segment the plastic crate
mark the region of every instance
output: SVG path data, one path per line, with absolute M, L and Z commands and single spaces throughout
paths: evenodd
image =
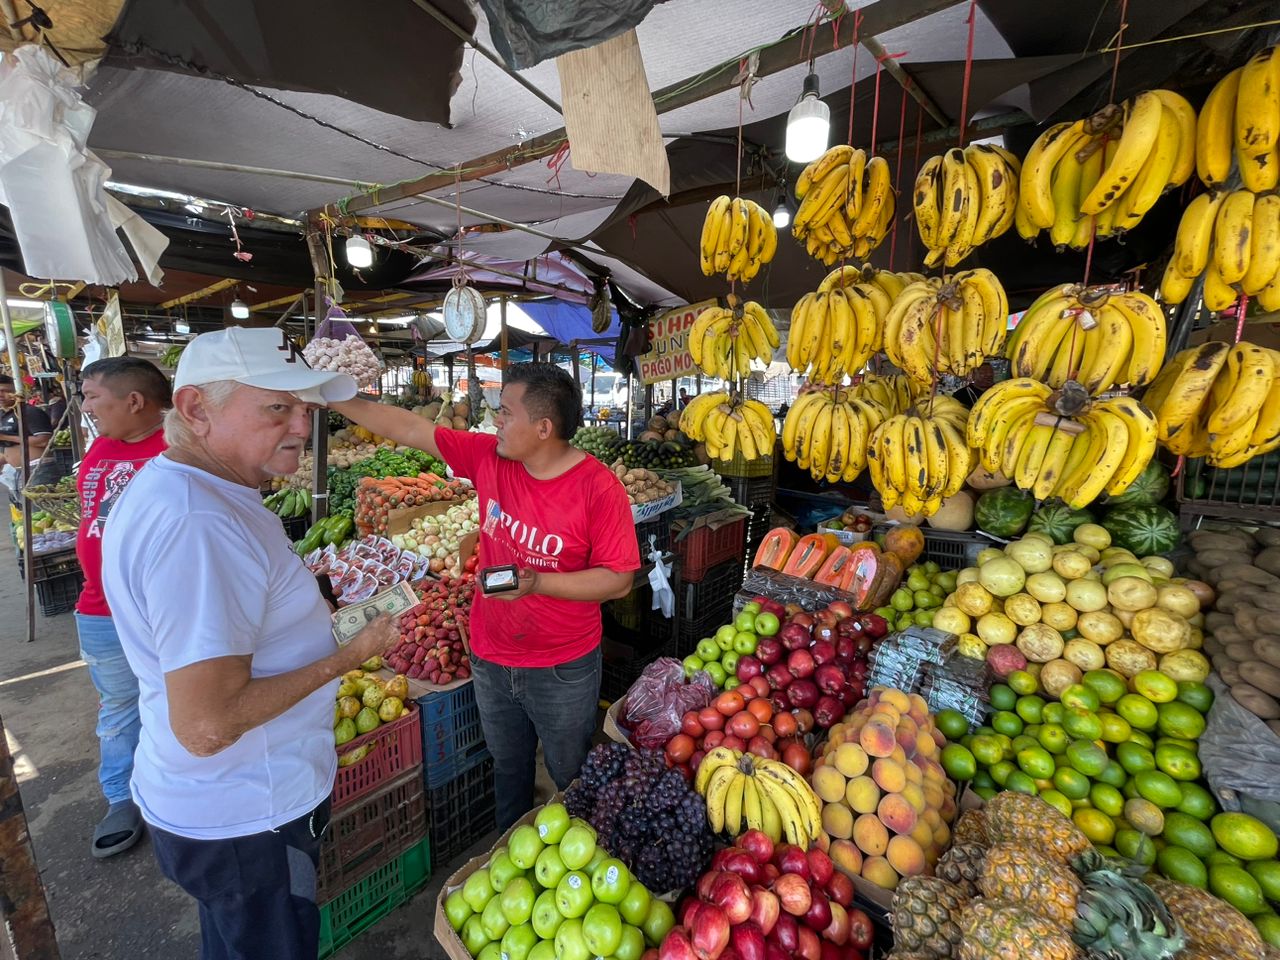
M 1273 519 L 1273 508 L 1280 504 L 1280 452 L 1272 452 L 1252 459 L 1246 464 L 1230 469 L 1215 468 L 1198 458 L 1188 458 L 1176 479 L 1176 496 L 1185 512 L 1199 513 L 1244 520 L 1255 519 L 1265 521 Z
M 710 465 L 714 471 L 725 477 L 759 477 L 772 476 L 774 472 L 774 459 L 773 455 L 757 457 L 753 460 L 745 460 L 739 451 L 731 460 L 713 460 Z
M 775 476 L 771 471 L 768 475 L 749 477 L 735 477 L 723 476 L 722 481 L 729 489 L 734 502 L 753 509 L 769 504 L 772 500 L 776 489 Z
M 746 518 L 741 518 L 716 529 L 706 526 L 695 529 L 686 537 L 675 541 L 674 550 L 681 559 L 681 580 L 688 583 L 700 582 L 715 565 L 742 557 L 745 543 Z
M 665 653 L 666 640 L 658 645 L 641 648 L 617 642 L 606 637 L 602 643 L 602 664 L 600 698 L 612 702 L 623 697 L 646 667 Z
M 422 756 L 428 788 L 434 788 L 452 780 L 483 757 L 488 756 L 473 683 L 469 682 L 449 690 L 427 694 L 415 700 L 421 711 L 421 732 Z
M 700 582 L 682 583 L 678 592 L 679 616 L 675 653 L 682 657 L 691 653 L 699 640 L 712 634 L 720 626 L 728 622 L 732 611 L 735 595 L 743 581 L 744 567 L 740 560 L 734 559 L 711 568 Z
M 422 763 L 423 743 L 420 731 L 420 708 L 410 702 L 405 713 L 398 719 L 350 741 L 337 749 L 340 756 L 369 743 L 376 742 L 376 746 L 361 760 L 349 766 L 338 768 L 332 798 L 333 810 L 339 811 L 410 769 L 418 767 Z
M 661 515 L 653 519 L 637 524 L 635 528 L 640 555 L 641 563 L 647 563 L 649 556 L 655 548 L 665 554 L 671 551 L 672 545 L 672 537 L 670 524 L 667 516 Z
M 47 553 L 35 554 L 32 566 L 34 579 L 37 583 L 80 571 L 80 565 L 75 549 L 71 548 Z M 18 556 L 19 575 L 25 577 L 25 556 L 20 552 Z
M 322 844 L 317 875 L 317 902 L 325 902 L 390 862 L 427 836 L 425 789 L 420 769 L 414 767 L 364 799 L 333 815 Z
M 427 883 L 431 870 L 431 847 L 429 839 L 422 839 L 389 863 L 377 869 L 345 891 L 338 894 L 320 908 L 320 933 L 318 957 L 323 960 L 344 946 L 405 902 Z
M 48 617 L 74 610 L 83 585 L 83 573 L 78 569 L 50 579 L 36 582 L 36 595 L 42 615 Z
M 438 787 L 429 787 L 426 796 L 426 806 L 428 833 L 436 864 L 447 864 L 478 841 L 496 829 L 496 802 L 494 788 L 492 758 L 486 753 L 478 762 L 455 778 Z
M 302 515 L 304 516 L 289 518 L 280 518 L 287 537 L 291 541 L 301 540 L 311 525 L 311 520 L 309 515 Z

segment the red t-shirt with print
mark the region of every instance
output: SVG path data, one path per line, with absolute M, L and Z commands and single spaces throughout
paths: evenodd
M 531 476 L 523 464 L 497 455 L 497 437 L 438 428 L 434 436 L 442 456 L 458 476 L 468 478 L 476 488 L 480 512 L 479 563 L 481 568 L 511 564 L 545 573 L 575 572 L 601 566 L 621 573 L 640 568 L 639 551 L 626 490 L 609 468 L 591 455 L 558 477 L 542 481 Z M 477 590 L 470 625 L 472 651 L 481 658 L 509 667 L 548 667 L 568 662 L 590 653 L 601 642 L 601 604 L 530 595 L 514 601 L 486 598 Z
M 84 456 L 77 473 L 77 485 L 81 506 L 81 520 L 77 536 L 76 551 L 84 576 L 84 583 L 76 608 L 80 614 L 95 616 L 111 616 L 102 588 L 101 574 L 103 529 L 113 505 L 123 490 L 145 464 L 166 449 L 163 430 L 158 428 L 154 433 L 140 441 L 132 443 L 105 437 L 96 438 Z

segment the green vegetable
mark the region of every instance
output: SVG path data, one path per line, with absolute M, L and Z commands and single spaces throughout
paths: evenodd
M 1042 532 L 1048 534 L 1056 544 L 1065 544 L 1072 541 L 1075 528 L 1085 523 L 1091 523 L 1096 518 L 1087 510 L 1073 510 L 1060 501 L 1046 504 L 1034 513 L 1027 528 L 1027 532 Z
M 1154 505 L 1163 500 L 1167 494 L 1170 486 L 1169 470 L 1154 458 L 1133 483 L 1124 492 L 1107 498 L 1106 505 L 1110 507 Z
M 1113 509 L 1102 519 L 1102 526 L 1111 533 L 1113 544 L 1129 550 L 1140 557 L 1167 553 L 1176 548 L 1182 538 L 1177 516 L 1169 510 L 1156 505 L 1141 506 L 1124 506 Z
M 1017 536 L 1025 529 L 1033 511 L 1035 502 L 1033 496 L 1012 486 L 985 491 L 979 498 L 975 506 L 975 519 L 979 529 L 996 537 L 1007 538 Z

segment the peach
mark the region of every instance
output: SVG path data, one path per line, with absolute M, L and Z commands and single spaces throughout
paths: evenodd
M 901 714 L 896 710 L 889 706 L 882 704 L 874 709 L 869 715 L 869 722 L 879 721 L 885 723 L 892 728 L 896 728 L 901 718 Z
M 886 858 L 890 866 L 900 875 L 905 877 L 918 875 L 926 869 L 927 865 L 924 848 L 914 840 L 906 836 L 895 836 L 889 840 L 886 852 Z
M 953 797 L 947 795 L 940 809 L 940 813 L 945 822 L 952 822 L 955 818 L 957 811 L 957 804 Z
M 921 815 L 921 819 L 930 826 L 931 830 L 936 831 L 937 827 L 943 824 L 942 816 L 937 809 L 929 808 Z
M 863 853 L 850 839 L 835 839 L 830 843 L 829 855 L 837 867 L 849 875 L 855 876 L 860 873 L 863 862 Z
M 949 846 L 951 838 L 951 832 L 948 826 L 944 822 L 933 831 L 933 841 L 940 849 L 945 849 Z
M 922 787 L 915 784 L 907 783 L 899 790 L 902 795 L 915 810 L 918 815 L 923 813 L 927 807 L 924 793 Z
M 897 746 L 894 736 L 893 728 L 889 725 L 880 721 L 874 721 L 868 723 L 859 734 L 859 743 L 867 754 L 876 757 L 888 757 Z
M 903 795 L 895 793 L 890 793 L 882 797 L 877 807 L 877 816 L 884 825 L 897 834 L 909 834 L 914 827 L 918 819 L 918 815 L 916 811 Z
M 923 785 L 923 775 L 919 767 L 911 763 L 906 763 L 904 767 L 907 782 L 919 785 Z
M 935 728 L 930 732 L 936 744 L 940 748 L 944 747 L 948 744 L 945 736 L 941 731 Z
M 901 745 L 895 744 L 889 755 L 892 760 L 899 764 L 905 764 L 909 759 L 905 751 Z
M 935 811 L 942 806 L 944 798 L 943 790 L 936 784 L 931 782 L 923 785 L 922 789 L 924 793 L 926 809 Z
M 846 791 L 846 780 L 839 770 L 832 766 L 824 764 L 814 769 L 810 779 L 814 791 L 821 800 L 829 804 L 836 803 L 844 799 Z
M 929 758 L 934 756 L 938 753 L 939 748 L 933 737 L 926 733 L 922 732 L 918 734 L 914 747 L 916 754 Z
M 822 809 L 822 822 L 823 828 L 832 838 L 847 839 L 853 835 L 853 815 L 849 808 L 843 804 L 837 803 L 828 803 Z
M 912 831 L 908 835 L 923 849 L 927 849 L 934 843 L 934 831 L 927 821 L 921 818 L 916 824 Z
M 895 733 L 898 744 L 907 752 L 914 752 L 917 748 L 917 739 L 920 734 L 920 730 L 915 721 L 910 716 L 903 716 L 898 722 Z
M 901 792 L 907 783 L 904 767 L 890 759 L 876 759 L 872 765 L 872 776 L 877 786 L 887 793 Z
M 897 873 L 883 856 L 875 856 L 864 859 L 861 876 L 867 881 L 885 889 L 895 889 L 900 879 Z
M 851 779 L 847 785 L 845 797 L 848 806 L 855 812 L 862 814 L 873 813 L 876 809 L 881 797 L 880 789 L 871 776 L 864 775 Z
M 845 742 L 846 734 L 844 730 L 834 730 L 829 731 L 826 747 L 828 749 L 833 749 Z
M 897 689 L 889 688 L 884 691 L 881 696 L 881 703 L 888 703 L 901 713 L 906 713 L 911 709 L 912 701 L 910 697 L 902 691 Z M 924 700 L 920 699 L 921 704 L 924 704 Z M 924 713 L 927 715 L 927 705 Z
M 919 694 L 913 693 L 908 696 L 908 710 L 913 717 L 923 724 L 930 714 L 927 702 Z
M 887 848 L 889 836 L 884 824 L 873 814 L 862 814 L 855 820 L 852 837 L 854 842 L 867 856 L 882 856 Z
M 859 777 L 866 772 L 869 762 L 866 751 L 857 743 L 849 742 L 840 745 L 835 751 L 833 762 L 836 769 L 847 778 Z

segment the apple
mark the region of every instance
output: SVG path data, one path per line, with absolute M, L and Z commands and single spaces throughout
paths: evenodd
M 846 908 L 851 905 L 854 895 L 854 886 L 851 878 L 842 872 L 837 871 L 831 878 L 827 885 L 825 891 L 832 901 Z
M 809 908 L 804 915 L 804 922 L 811 929 L 818 932 L 825 930 L 831 924 L 832 914 L 827 896 L 819 890 L 810 889 L 811 904 Z
M 587 823 L 573 823 L 565 833 L 559 846 L 560 857 L 567 868 L 572 871 L 580 870 L 590 862 L 596 851 L 596 831 Z
M 748 611 L 744 610 L 738 613 L 734 620 L 733 627 L 738 631 L 754 632 L 756 618 L 758 611 Z
M 468 951 L 474 956 L 479 954 L 482 949 L 490 943 L 490 939 L 484 931 L 480 914 L 473 914 L 465 923 L 461 932 L 461 938 Z
M 759 927 L 766 936 L 774 929 L 780 913 L 780 905 L 777 897 L 773 892 L 762 887 L 752 887 L 752 908 L 750 920 Z
M 505 956 L 509 960 L 525 960 L 529 957 L 532 950 L 541 941 L 529 922 L 519 925 L 511 926 L 501 939 L 498 950 L 500 958 Z M 550 944 L 550 952 L 554 957 L 554 946 Z
M 712 864 L 713 869 L 702 874 L 697 883 L 695 890 L 697 897 L 701 900 L 709 900 L 711 887 L 721 871 L 719 865 L 723 858 L 717 855 Z M 687 917 L 683 917 L 681 922 L 687 922 Z
M 748 884 L 758 883 L 761 877 L 760 862 L 752 853 L 741 846 L 726 848 L 718 854 L 712 865 L 723 871 L 730 872 L 740 877 Z M 709 899 L 715 899 L 714 893 Z
M 770 637 L 760 639 L 757 645 L 756 655 L 766 667 L 772 665 L 782 660 L 785 649 L 777 638 Z
M 823 693 L 834 695 L 838 695 L 847 682 L 844 672 L 838 667 L 832 663 L 824 662 L 813 672 L 813 679 Z
M 763 671 L 763 664 L 757 657 L 750 654 L 744 654 L 739 657 L 736 673 L 737 678 L 744 683 L 750 681 L 753 677 L 761 675 Z
M 717 661 L 710 661 L 703 667 L 717 688 L 723 688 L 728 675 L 723 665 Z
M 847 941 L 849 933 L 849 920 L 847 912 L 843 906 L 833 900 L 828 900 L 828 906 L 832 918 L 830 924 L 822 931 L 824 939 L 828 940 L 836 945 L 843 946 Z
M 560 856 L 558 846 L 547 846 L 539 855 L 534 867 L 534 874 L 539 884 L 546 889 L 554 889 L 559 882 L 568 871 Z
M 713 638 L 705 638 L 699 641 L 695 649 L 695 654 L 702 660 L 704 664 L 711 662 L 718 661 L 724 650 L 730 647 L 720 647 L 719 641 Z M 731 647 L 732 637 L 730 637 L 730 645 Z
M 812 628 L 815 622 L 815 617 L 811 614 L 797 608 L 796 612 L 790 613 L 789 622 L 805 628 L 806 630 Z
M 533 869 L 539 855 L 544 848 L 545 844 L 535 826 L 526 824 L 517 828 L 509 838 L 507 848 L 511 860 L 521 871 Z
M 798 930 L 798 941 L 797 954 L 805 960 L 821 960 L 821 941 L 816 932 L 807 926 L 801 926 Z
M 704 665 L 703 659 L 695 654 L 691 654 L 683 659 L 682 663 L 685 680 L 691 679 L 694 674 L 703 669 Z
M 627 924 L 638 927 L 643 923 L 648 913 L 652 898 L 644 884 L 633 882 L 629 886 L 625 895 L 618 905 L 619 912 Z
M 615 907 L 606 903 L 596 903 L 588 909 L 583 919 L 583 939 L 592 956 L 611 956 L 617 949 L 621 942 L 622 930 L 622 920 Z
M 826 695 L 819 698 L 814 708 L 814 718 L 819 727 L 828 729 L 835 725 L 845 714 L 845 705 L 841 700 L 831 696 Z
M 507 848 L 503 847 L 496 851 L 491 857 L 488 869 L 490 882 L 495 892 L 501 892 L 511 880 L 526 873 L 523 869 L 515 865 L 510 856 Z
M 730 936 L 730 924 L 725 911 L 715 904 L 702 903 L 692 917 L 691 938 L 695 955 L 701 960 L 717 960 L 728 944 Z
M 783 647 L 789 650 L 805 649 L 809 646 L 812 640 L 810 629 L 799 625 L 794 619 L 781 628 L 777 636 Z
M 814 674 L 816 664 L 813 656 L 808 650 L 802 649 L 792 650 L 787 659 L 787 667 L 790 673 L 798 679 L 808 678 Z
M 778 633 L 781 624 L 778 617 L 774 613 L 765 611 L 758 614 L 754 619 L 754 632 L 761 636 L 773 636 Z
M 778 867 L 782 874 L 794 874 L 799 876 L 807 882 L 810 877 L 808 861 L 805 851 L 798 846 L 793 844 L 786 843 L 776 845 L 772 862 Z
M 784 689 L 791 685 L 795 678 L 783 663 L 776 663 L 764 674 L 773 690 L 779 690 Z
M 799 925 L 795 917 L 782 911 L 778 917 L 773 932 L 773 938 L 777 944 L 789 956 L 794 956 L 798 948 Z
M 564 920 L 555 903 L 555 889 L 545 889 L 536 899 L 531 917 L 531 922 L 535 933 L 544 940 L 552 939 Z
M 835 601 L 828 605 L 827 609 L 837 616 L 841 621 L 854 617 L 854 611 L 851 605 L 844 601 Z
M 575 870 L 566 874 L 555 887 L 556 907 L 567 920 L 582 917 L 593 902 L 590 879 L 585 873 Z
M 623 862 L 613 858 L 605 858 L 594 870 L 591 874 L 592 893 L 598 902 L 613 905 L 621 903 L 632 883 L 632 876 Z
M 719 873 L 711 886 L 709 900 L 723 911 L 730 924 L 744 923 L 750 916 L 752 908 L 752 898 L 746 881 L 739 874 L 726 870 Z M 753 867 L 757 866 L 752 858 L 743 851 L 741 857 Z
M 721 665 L 728 675 L 727 680 L 730 679 L 737 681 L 736 685 L 742 682 L 736 675 L 737 666 L 740 661 L 740 653 L 731 650 L 724 653 L 721 659 Z M 744 636 L 741 633 L 737 636 Z
M 848 944 L 860 951 L 865 951 L 869 949 L 874 939 L 874 928 L 870 918 L 862 909 L 853 908 L 847 910 L 849 923 L 849 935 Z
M 450 924 L 456 932 L 460 932 L 466 921 L 475 914 L 463 896 L 460 888 L 448 896 L 445 903 L 445 911 Z
M 766 942 L 766 960 L 791 960 L 790 955 L 775 943 L 771 942 Z
M 778 897 L 782 910 L 796 917 L 803 917 L 810 908 L 812 901 L 812 894 L 807 880 L 798 874 L 785 872 L 773 883 L 773 890 Z
M 768 602 L 763 598 L 750 601 L 744 605 L 741 612 L 745 613 L 749 613 L 753 615 L 759 614 L 764 607 L 764 603 Z
M 791 706 L 806 709 L 814 707 L 820 698 L 820 692 L 816 684 L 807 679 L 796 679 L 787 687 L 787 696 Z
M 819 640 L 814 643 L 809 651 L 817 665 L 828 664 L 834 661 L 837 656 L 837 644 L 827 640 Z
M 652 898 L 649 907 L 648 913 L 640 927 L 649 943 L 661 943 L 675 924 L 675 919 L 670 907 L 663 901 Z
M 739 655 L 745 655 L 754 654 L 758 646 L 758 638 L 755 633 L 748 631 L 741 631 L 736 634 L 733 643 L 733 651 Z
M 696 955 L 688 932 L 682 927 L 673 928 L 661 943 L 658 954 L 659 960 L 699 960 Z
M 737 845 L 744 850 L 751 854 L 758 864 L 768 863 L 772 859 L 774 852 L 774 843 L 770 837 L 762 831 L 757 829 L 751 829 L 741 834 L 737 839 Z
M 495 896 L 486 905 L 480 916 L 481 925 L 486 935 L 492 940 L 500 940 L 510 927 L 510 924 L 501 910 L 501 897 Z
M 549 803 L 542 808 L 535 818 L 534 825 L 537 829 L 540 837 L 545 844 L 552 845 L 560 842 L 570 823 L 570 816 L 562 803 Z
M 726 644 L 731 644 L 733 636 L 738 631 L 734 624 L 727 624 L 721 626 L 713 637 L 718 646 L 722 649 L 727 649 Z
M 753 922 L 747 921 L 734 926 L 731 931 L 731 946 L 742 960 L 765 960 L 766 953 L 765 944 L 765 935 L 760 926 Z
M 820 942 L 820 956 L 821 960 L 847 960 L 845 953 L 840 947 L 824 938 Z
M 475 915 L 481 913 L 494 894 L 489 871 L 482 868 L 467 878 L 462 887 L 462 896 Z

